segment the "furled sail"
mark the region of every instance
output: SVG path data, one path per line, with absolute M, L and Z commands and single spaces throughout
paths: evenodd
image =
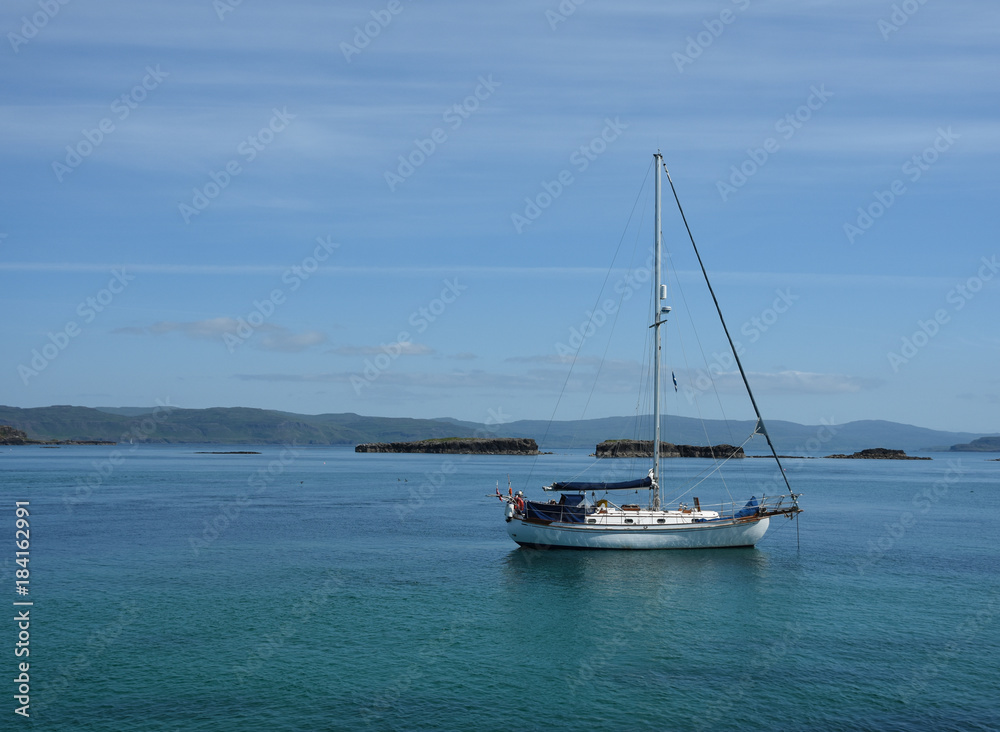
M 592 491 L 623 490 L 629 489 L 648 488 L 652 486 L 654 481 L 648 476 L 643 478 L 619 482 L 582 482 L 578 481 L 570 482 L 556 482 L 549 486 L 545 486 L 543 490 L 550 491 L 581 492 Z

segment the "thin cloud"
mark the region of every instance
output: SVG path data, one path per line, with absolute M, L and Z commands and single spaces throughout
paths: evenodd
M 148 326 L 126 327 L 116 329 L 111 332 L 115 334 L 140 335 L 162 335 L 172 333 L 180 333 L 192 339 L 201 340 L 215 340 L 223 338 L 226 333 L 235 334 L 239 324 L 235 319 L 228 317 L 221 317 L 205 320 L 188 322 L 166 321 L 159 321 Z
M 477 370 L 436 373 L 423 372 L 419 373 L 399 372 L 390 369 L 380 373 L 373 385 L 385 386 L 452 390 L 458 388 L 541 389 L 548 390 L 563 383 L 544 372 L 520 375 L 500 374 Z M 242 381 L 309 383 L 350 383 L 355 379 L 365 377 L 358 371 L 303 374 L 278 373 L 258 374 L 237 374 L 232 377 Z
M 383 346 L 350 346 L 346 345 L 331 349 L 327 353 L 344 356 L 366 356 L 382 354 L 397 355 L 430 355 L 436 352 L 427 345 L 409 342 L 394 342 Z
M 974 401 L 978 403 L 996 404 L 1000 404 L 1000 395 L 993 393 L 978 394 L 972 393 L 963 393 L 956 395 L 956 398 L 966 400 Z
M 755 393 L 830 395 L 859 393 L 880 387 L 884 382 L 880 379 L 839 374 L 829 374 L 787 370 L 773 373 L 761 372 L 750 372 L 747 377 Z M 713 380 L 716 389 L 725 393 L 737 393 L 744 390 L 742 379 L 737 371 L 714 374 Z M 705 391 L 706 371 L 694 372 L 677 372 L 679 382 L 695 387 L 699 391 Z
M 838 374 L 828 374 L 791 371 L 785 371 L 772 374 L 764 374 L 754 373 L 750 374 L 751 383 L 759 382 L 761 386 L 760 391 L 764 392 L 794 394 L 837 394 L 858 393 L 876 388 L 885 383 L 880 379 Z
M 260 350 L 279 352 L 300 352 L 316 345 L 324 343 L 327 339 L 326 335 L 318 331 L 307 331 L 296 333 L 282 326 L 266 323 L 250 329 L 247 337 L 247 324 L 230 317 L 220 317 L 206 320 L 185 322 L 169 321 L 160 321 L 147 326 L 132 326 L 115 329 L 111 333 L 127 335 L 150 335 L 157 336 L 178 333 L 192 340 L 224 340 L 227 335 L 234 336 L 242 341 L 254 339 L 254 347 Z M 258 334 L 259 338 L 253 339 Z
M 326 335 L 318 331 L 308 331 L 301 333 L 294 333 L 283 328 L 276 327 L 263 335 L 256 345 L 261 350 L 283 352 L 300 352 L 314 346 L 326 342 Z
M 610 360 L 601 359 L 600 357 L 575 357 L 571 355 L 562 355 L 554 353 L 550 354 L 546 354 L 527 356 L 517 356 L 505 358 L 504 361 L 508 363 L 536 364 L 553 365 L 558 366 L 570 364 L 574 364 L 578 366 L 588 366 L 595 367 L 599 366 L 603 363 L 611 363 Z

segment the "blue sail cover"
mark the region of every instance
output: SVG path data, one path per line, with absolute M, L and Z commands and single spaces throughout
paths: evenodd
M 694 519 L 693 522 L 696 523 L 719 522 L 732 520 L 734 518 L 742 518 L 756 516 L 759 509 L 759 503 L 753 495 L 741 510 L 735 512 L 732 516 L 725 515 L 712 519 Z
M 576 523 L 584 523 L 586 510 L 584 494 L 562 494 L 559 503 L 539 502 L 527 501 L 525 505 L 525 513 L 528 519 L 534 519 L 547 522 Z
M 653 482 L 649 476 L 643 478 L 620 482 L 554 482 L 549 490 L 572 491 L 595 491 L 618 490 L 645 488 L 650 488 Z
M 742 509 L 736 512 L 734 516 L 736 518 L 742 518 L 756 515 L 759 504 L 754 496 L 752 496 Z

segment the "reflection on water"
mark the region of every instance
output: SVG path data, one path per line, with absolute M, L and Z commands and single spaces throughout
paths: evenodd
M 542 636 L 565 633 L 566 620 L 578 621 L 583 632 L 601 638 L 603 643 L 617 644 L 616 656 L 630 652 L 633 642 L 641 640 L 652 648 L 669 648 L 679 641 L 739 643 L 748 623 L 759 622 L 762 617 L 778 618 L 781 609 L 774 599 L 785 595 L 787 582 L 774 568 L 775 561 L 768 552 L 753 548 L 648 551 L 603 550 L 595 551 L 514 549 L 505 555 L 501 571 L 504 582 L 496 594 L 509 613 L 527 633 Z
M 755 548 L 629 551 L 625 550 L 606 550 L 538 549 L 516 548 L 507 553 L 503 562 L 503 576 L 508 585 L 521 588 L 554 587 L 590 592 L 602 596 L 621 592 L 630 593 L 641 587 L 655 589 L 663 585 L 694 586 L 703 583 L 738 585 L 749 588 L 768 577 L 770 562 L 768 553 Z

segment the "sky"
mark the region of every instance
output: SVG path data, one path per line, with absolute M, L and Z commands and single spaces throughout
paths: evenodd
M 813 424 L 882 419 L 953 431 L 1000 432 L 1000 275 L 998 225 L 1000 6 L 985 2 L 769 0 L 466 3 L 399 0 L 351 3 L 184 0 L 85 3 L 79 0 L 11 0 L 1 12 L 0 303 L 0 403 L 12 406 L 246 406 L 287 411 L 494 421 L 597 418 L 648 411 L 647 373 L 654 153 L 661 150 L 765 418 Z M 749 416 L 665 177 L 663 231 L 670 320 L 664 333 L 667 411 L 688 416 Z

